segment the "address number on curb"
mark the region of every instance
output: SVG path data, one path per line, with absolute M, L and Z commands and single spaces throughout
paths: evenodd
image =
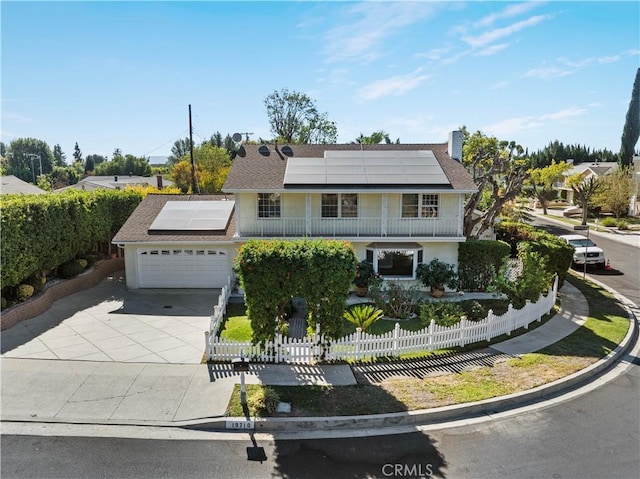
M 256 428 L 253 420 L 226 420 L 226 429 L 245 430 L 252 429 Z

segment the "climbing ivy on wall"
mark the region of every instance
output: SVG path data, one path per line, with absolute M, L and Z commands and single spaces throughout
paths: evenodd
M 315 328 L 316 323 L 320 323 L 320 331 L 330 337 L 335 338 L 341 336 L 342 318 L 350 286 L 355 276 L 357 258 L 352 246 L 348 242 L 332 240 L 308 240 L 250 240 L 242 246 L 236 259 L 235 267 L 240 277 L 245 293 L 245 300 L 253 332 L 252 342 L 256 344 L 270 340 L 275 336 L 278 321 L 283 318 L 288 305 L 292 297 L 301 297 L 306 299 L 309 312 L 308 325 Z

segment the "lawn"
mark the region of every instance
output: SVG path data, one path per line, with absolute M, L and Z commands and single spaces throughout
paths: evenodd
M 576 275 L 569 275 L 568 280 L 584 294 L 589 304 L 589 317 L 582 327 L 564 339 L 544 349 L 488 367 L 420 379 L 411 377 L 398 377 L 386 379 L 379 383 L 348 386 L 325 386 L 271 387 L 280 395 L 280 400 L 291 403 L 292 409 L 290 416 L 311 416 L 354 415 L 388 413 L 430 408 L 486 399 L 529 389 L 564 377 L 586 367 L 602 358 L 620 343 L 627 333 L 630 323 L 626 312 L 607 291 L 589 282 L 582 282 Z M 239 387 L 235 388 L 226 413 L 231 416 L 243 416 L 239 401 Z M 251 385 L 254 389 L 264 387 L 259 385 Z
M 229 304 L 227 308 L 227 313 L 222 328 L 221 337 L 236 341 L 250 341 L 252 332 L 250 321 L 246 315 L 246 309 L 244 304 Z M 381 319 L 374 323 L 367 332 L 376 335 L 381 335 L 393 330 L 398 322 L 401 328 L 408 331 L 419 331 L 427 326 L 417 317 L 407 320 L 395 320 Z M 507 311 L 508 302 L 500 299 L 488 299 L 479 301 L 487 311 L 491 309 L 498 315 L 503 314 Z M 343 322 L 343 333 L 345 336 L 355 332 L 355 325 L 345 320 Z

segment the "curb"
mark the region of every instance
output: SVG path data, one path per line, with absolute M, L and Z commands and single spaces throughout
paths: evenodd
M 614 294 L 626 311 L 631 324 L 625 337 L 619 345 L 606 356 L 590 366 L 558 380 L 527 390 L 500 397 L 470 403 L 397 413 L 370 415 L 352 416 L 277 418 L 256 418 L 254 432 L 303 432 L 323 430 L 342 431 L 357 429 L 380 428 L 403 426 L 415 426 L 427 424 L 434 424 L 492 414 L 530 405 L 541 400 L 560 396 L 582 385 L 621 361 L 638 339 L 638 321 L 640 317 L 640 310 L 636 305 L 614 290 L 596 280 L 590 279 L 594 283 Z M 203 421 L 184 427 L 220 431 L 227 430 L 227 421 L 247 422 L 246 418 L 227 417 L 208 421 Z

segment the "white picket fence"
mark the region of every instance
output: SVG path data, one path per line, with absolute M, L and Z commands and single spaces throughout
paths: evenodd
M 409 331 L 402 329 L 398 322 L 392 331 L 382 335 L 372 335 L 359 331 L 336 340 L 327 338 L 319 333 L 319 325 L 314 336 L 301 339 L 296 339 L 278 334 L 273 340 L 264 345 L 252 345 L 250 341 L 242 342 L 217 337 L 217 329 L 211 329 L 212 333 L 206 333 L 206 353 L 208 360 L 219 361 L 230 361 L 241 354 L 253 361 L 272 363 L 311 363 L 319 361 L 346 360 L 361 360 L 367 358 L 392 356 L 397 357 L 402 354 L 431 351 L 485 341 L 504 334 L 510 335 L 512 331 L 538 321 L 555 306 L 558 280 L 557 276 L 552 287 L 534 303 L 528 301 L 522 309 L 515 309 L 510 304 L 506 313 L 499 316 L 490 311 L 485 319 L 478 321 L 463 320 L 451 327 L 438 326 L 433 320 L 428 326 L 419 331 Z
M 232 277 L 230 275 L 227 280 L 227 284 L 223 287 L 218 300 L 218 304 L 214 305 L 210 323 L 209 332 L 205 332 L 206 336 L 217 333 L 223 321 L 229 299 L 231 292 Z

